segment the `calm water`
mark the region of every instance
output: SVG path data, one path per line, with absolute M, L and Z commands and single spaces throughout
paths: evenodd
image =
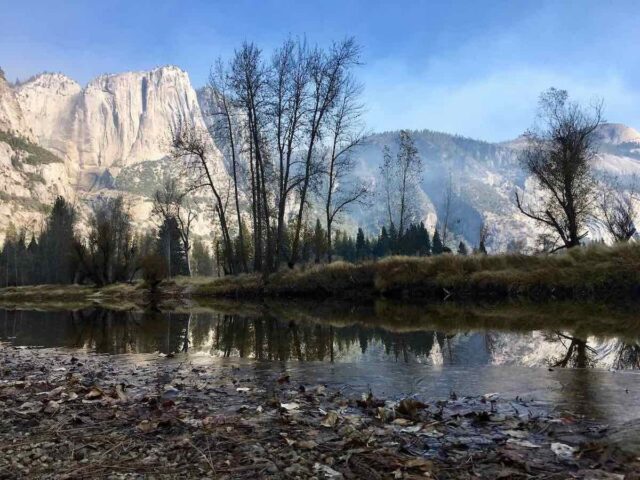
M 377 395 L 395 398 L 414 393 L 429 399 L 444 398 L 454 391 L 461 396 L 498 392 L 506 398 L 517 396 L 551 402 L 561 409 L 615 423 L 640 416 L 640 340 L 634 333 L 635 317 L 626 318 L 627 331 L 609 334 L 600 330 L 595 333 L 584 327 L 565 329 L 561 312 L 552 312 L 552 317 L 560 329 L 544 330 L 523 328 L 523 320 L 513 321 L 515 332 L 501 312 L 488 318 L 446 311 L 425 321 L 416 310 L 363 309 L 350 311 L 348 305 L 328 309 L 318 306 L 267 308 L 263 306 L 225 305 L 221 308 L 186 313 L 118 312 L 98 309 L 58 312 L 0 310 L 0 340 L 17 346 L 74 349 L 148 359 L 158 357 L 157 353 L 176 353 L 176 361 L 189 360 L 214 367 L 232 362 L 258 375 L 288 372 L 294 382 L 331 384 L 356 392 L 372 389 Z M 534 319 L 525 325 L 545 324 Z

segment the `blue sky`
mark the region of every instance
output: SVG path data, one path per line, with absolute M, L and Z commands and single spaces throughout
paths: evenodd
M 9 79 L 24 78 L 44 70 L 63 72 L 83 84 L 99 73 L 149 69 L 163 64 L 175 64 L 188 71 L 195 87 L 205 84 L 210 66 L 217 56 L 228 57 L 243 40 L 255 41 L 267 52 L 289 35 L 305 35 L 310 42 L 323 45 L 352 34 L 362 46 L 364 64 L 357 73 L 364 85 L 368 128 L 375 131 L 405 128 L 429 128 L 495 141 L 517 136 L 532 123 L 538 94 L 549 86 L 568 89 L 571 95 L 586 102 L 596 96 L 604 99 L 606 120 L 625 123 L 640 129 L 640 2 L 628 0 L 536 1 L 353 1 L 349 0 L 299 1 L 256 0 L 220 1 L 154 1 L 0 0 L 0 64 Z

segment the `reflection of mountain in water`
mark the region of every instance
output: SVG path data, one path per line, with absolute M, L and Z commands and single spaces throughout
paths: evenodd
M 235 315 L 210 312 L 203 313 L 120 312 L 95 309 L 67 312 L 0 311 L 0 337 L 17 345 L 81 348 L 103 353 L 139 353 L 159 351 L 165 353 L 186 351 L 224 357 L 238 357 L 272 361 L 324 361 L 370 363 L 389 362 L 455 366 L 507 365 L 616 368 L 640 369 L 640 342 L 617 339 L 579 338 L 566 331 L 542 332 L 513 332 L 493 331 L 445 332 L 415 329 L 408 332 L 395 332 L 381 327 L 369 328 L 362 323 L 336 326 L 325 322 L 284 320 L 268 312 L 254 315 Z

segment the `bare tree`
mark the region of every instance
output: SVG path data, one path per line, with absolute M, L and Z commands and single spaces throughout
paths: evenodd
M 321 140 L 327 119 L 344 89 L 349 77 L 348 72 L 351 67 L 359 63 L 360 49 L 353 38 L 349 38 L 341 42 L 335 43 L 327 54 L 316 48 L 310 54 L 308 60 L 308 66 L 310 78 L 310 91 L 308 103 L 308 112 L 305 119 L 307 131 L 304 148 L 305 152 L 302 180 L 299 191 L 299 201 L 293 236 L 291 256 L 289 262 L 291 268 L 298 260 L 300 244 L 300 236 L 303 224 L 304 209 L 308 201 L 307 196 L 312 185 L 314 175 L 318 173 L 318 168 L 314 163 L 317 159 L 317 146 Z
M 597 204 L 600 220 L 608 232 L 616 242 L 626 242 L 633 238 L 637 231 L 635 223 L 638 214 L 636 206 L 636 202 L 640 201 L 638 197 L 638 185 L 635 175 L 629 185 L 623 185 L 619 178 L 610 178 L 605 180 L 606 184 L 602 183 L 598 197 Z
M 251 177 L 251 189 L 254 235 L 254 269 L 262 270 L 265 275 L 272 269 L 272 260 L 273 244 L 271 236 L 271 218 L 269 178 L 270 172 L 270 163 L 269 147 L 265 130 L 265 117 L 268 104 L 268 79 L 269 72 L 262 61 L 261 52 L 254 44 L 245 43 L 240 50 L 236 51 L 230 70 L 230 84 L 233 90 L 235 104 L 244 117 Z M 263 262 L 263 253 L 266 254 Z
M 595 132 L 602 121 L 602 103 L 595 103 L 589 111 L 577 103 L 569 101 L 567 91 L 551 88 L 540 96 L 540 117 L 544 125 L 541 129 L 528 131 L 526 135 L 528 144 L 521 157 L 522 166 L 535 180 L 537 184 L 544 193 L 544 198 L 536 202 L 526 202 L 522 193 L 516 191 L 516 205 L 522 213 L 554 233 L 559 244 L 554 250 L 578 246 L 587 234 L 586 223 L 592 211 L 595 185 L 592 175 L 592 166 L 597 153 Z
M 175 179 L 167 179 L 164 183 L 162 189 L 157 190 L 154 195 L 152 213 L 164 221 L 175 220 L 178 231 L 183 248 L 185 257 L 187 271 L 187 275 L 191 276 L 190 257 L 191 244 L 190 239 L 191 227 L 193 222 L 197 216 L 192 204 L 187 197 L 187 192 L 180 189 Z
M 419 191 L 419 184 L 422 179 L 423 165 L 410 133 L 406 130 L 401 130 L 399 136 L 399 149 L 394 159 L 388 146 L 384 146 L 384 158 L 380 170 L 390 227 L 395 230 L 397 220 L 397 235 L 401 236 L 405 228 L 411 221 L 417 208 L 416 201 Z
M 307 89 L 310 81 L 309 68 L 309 53 L 306 43 L 288 40 L 275 53 L 272 59 L 269 87 L 270 103 L 269 112 L 273 125 L 273 133 L 277 150 L 277 162 L 275 167 L 277 188 L 276 203 L 277 213 L 275 259 L 278 264 L 281 260 L 285 239 L 285 214 L 291 195 L 304 179 L 296 169 L 295 150 L 300 148 L 305 126 L 304 120 L 309 94 Z
M 345 85 L 335 108 L 330 117 L 330 124 L 328 128 L 331 140 L 331 145 L 325 155 L 325 160 L 322 173 L 323 178 L 321 195 L 324 200 L 328 261 L 332 262 L 332 226 L 335 220 L 351 205 L 355 203 L 363 204 L 369 192 L 368 186 L 361 181 L 353 179 L 353 172 L 355 164 L 352 154 L 353 150 L 362 144 L 365 138 L 361 125 L 361 118 L 363 107 L 357 102 L 362 88 L 352 80 L 348 80 Z
M 238 238 L 239 246 L 238 250 L 239 262 L 244 272 L 248 272 L 248 264 L 245 252 L 245 241 L 242 214 L 240 206 L 240 183 L 239 142 L 243 140 L 232 98 L 230 96 L 229 75 L 220 59 L 215 66 L 211 71 L 209 79 L 210 109 L 207 113 L 212 116 L 211 133 L 217 144 L 223 147 L 223 151 L 227 156 L 233 180 L 233 191 L 238 229 Z
M 209 133 L 181 120 L 171 133 L 172 147 L 171 154 L 173 158 L 183 161 L 192 174 L 193 184 L 191 189 L 208 188 L 214 197 L 214 209 L 220 224 L 224 250 L 226 268 L 229 273 L 235 273 L 235 266 L 233 260 L 233 249 L 226 214 L 226 204 L 227 193 L 225 189 L 226 185 L 220 185 L 220 181 L 216 179 L 216 168 L 211 147 Z

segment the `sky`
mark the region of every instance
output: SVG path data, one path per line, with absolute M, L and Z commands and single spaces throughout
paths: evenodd
M 354 36 L 363 49 L 363 63 L 355 73 L 364 86 L 367 128 L 371 131 L 426 128 L 492 141 L 506 140 L 517 136 L 533 123 L 537 99 L 542 91 L 552 86 L 567 89 L 572 97 L 585 103 L 597 98 L 604 100 L 606 120 L 640 128 L 640 2 L 633 0 L 482 1 L 478 0 L 423 1 L 329 0 L 316 1 L 243 0 L 227 1 L 65 0 L 0 0 L 0 64 L 9 79 L 24 79 L 42 71 L 61 72 L 83 84 L 99 74 L 148 69 L 167 64 L 177 65 L 187 71 L 195 88 L 205 84 L 211 64 L 219 57 L 229 58 L 244 40 L 255 42 L 267 53 L 289 36 L 304 36 L 310 44 L 329 45 L 331 41 Z

